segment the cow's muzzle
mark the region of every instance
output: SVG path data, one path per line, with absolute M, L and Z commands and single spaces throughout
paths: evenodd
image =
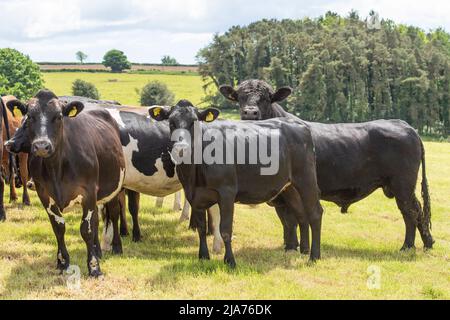
M 32 154 L 39 157 L 45 158 L 50 157 L 53 153 L 53 147 L 50 141 L 48 140 L 39 140 L 34 142 L 33 142 L 31 150 Z
M 260 120 L 261 116 L 261 114 L 259 108 L 255 106 L 247 106 L 243 108 L 241 112 L 241 119 L 244 120 Z
M 6 141 L 4 145 L 6 150 L 9 152 L 15 153 L 14 152 L 14 144 L 15 144 L 13 140 L 10 140 Z
M 188 155 L 190 151 L 190 147 L 189 144 L 182 142 L 178 143 L 175 143 L 173 146 L 171 153 L 172 159 L 175 160 L 176 165 L 177 164 L 179 164 L 183 161 L 181 160 Z

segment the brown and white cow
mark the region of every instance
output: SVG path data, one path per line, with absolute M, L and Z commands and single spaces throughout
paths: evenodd
M 69 268 L 70 260 L 64 240 L 65 221 L 61 214 L 77 204 L 81 205 L 83 211 L 80 230 L 87 247 L 87 264 L 90 276 L 96 277 L 101 275 L 99 260 L 102 255 L 98 235 L 99 211 L 105 204 L 111 213 L 120 212 L 117 195 L 121 191 L 125 175 L 125 161 L 120 140 L 119 128 L 108 112 L 101 108 L 94 108 L 83 111 L 84 105 L 79 100 L 68 103 L 61 102 L 53 92 L 42 90 L 26 104 L 14 99 L 6 104 L 11 111 L 18 110 L 27 117 L 25 130 L 28 136 L 31 150 L 29 164 L 30 174 L 34 181 L 37 193 L 49 217 L 58 243 L 57 266 L 61 271 Z M 118 214 L 112 214 L 111 218 L 114 230 L 113 251 L 117 253 L 122 251 L 118 227 Z

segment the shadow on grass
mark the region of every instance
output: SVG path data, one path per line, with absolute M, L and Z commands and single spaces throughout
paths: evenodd
M 348 258 L 355 259 L 363 261 L 370 261 L 372 262 L 377 261 L 381 262 L 386 261 L 413 262 L 416 261 L 417 256 L 415 251 L 411 250 L 403 252 L 399 250 L 387 248 L 380 249 L 379 247 L 369 247 L 365 248 L 355 247 L 349 247 L 341 245 L 337 245 L 326 243 L 322 245 L 322 250 L 325 260 L 328 258 Z M 422 250 L 417 248 L 416 250 Z

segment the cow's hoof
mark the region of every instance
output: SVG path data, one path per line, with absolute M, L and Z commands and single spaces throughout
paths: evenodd
M 300 248 L 300 254 L 305 255 L 309 255 L 310 253 L 310 249 L 308 248 Z
M 23 201 L 23 205 L 26 206 L 31 206 L 31 202 L 29 200 L 27 201 Z
M 60 271 L 62 273 L 68 269 L 69 267 L 69 263 L 65 261 L 66 262 L 61 262 L 58 258 L 57 263 L 56 269 Z
M 126 237 L 130 235 L 129 234 L 128 230 L 121 230 L 120 233 L 121 238 L 122 237 Z
M 104 275 L 103 274 L 99 269 L 95 269 L 97 270 L 92 270 L 89 272 L 89 276 L 93 278 L 98 278 Z
M 210 260 L 210 256 L 209 253 L 204 254 L 200 253 L 199 256 L 199 260 Z
M 134 242 L 139 242 L 143 239 L 142 238 L 140 234 L 138 235 L 133 235 L 132 240 Z
M 415 251 L 416 249 L 417 248 L 413 245 L 408 245 L 404 244 L 400 250 L 402 252 L 404 252 Z
M 4 222 L 6 219 L 6 215 L 4 214 L 0 214 L 0 222 Z
M 234 257 L 229 258 L 225 257 L 224 259 L 224 263 L 229 266 L 229 267 L 233 269 L 236 268 L 236 263 Z

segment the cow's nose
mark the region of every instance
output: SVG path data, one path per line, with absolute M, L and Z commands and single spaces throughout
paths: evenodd
M 47 157 L 51 155 L 53 149 L 51 144 L 50 141 L 46 140 L 42 140 L 38 141 L 35 141 L 32 146 L 32 152 L 35 156 L 42 157 Z
M 242 117 L 243 120 L 255 120 L 259 119 L 259 110 L 257 107 L 253 107 L 249 106 L 250 107 L 247 107 L 243 110 Z

